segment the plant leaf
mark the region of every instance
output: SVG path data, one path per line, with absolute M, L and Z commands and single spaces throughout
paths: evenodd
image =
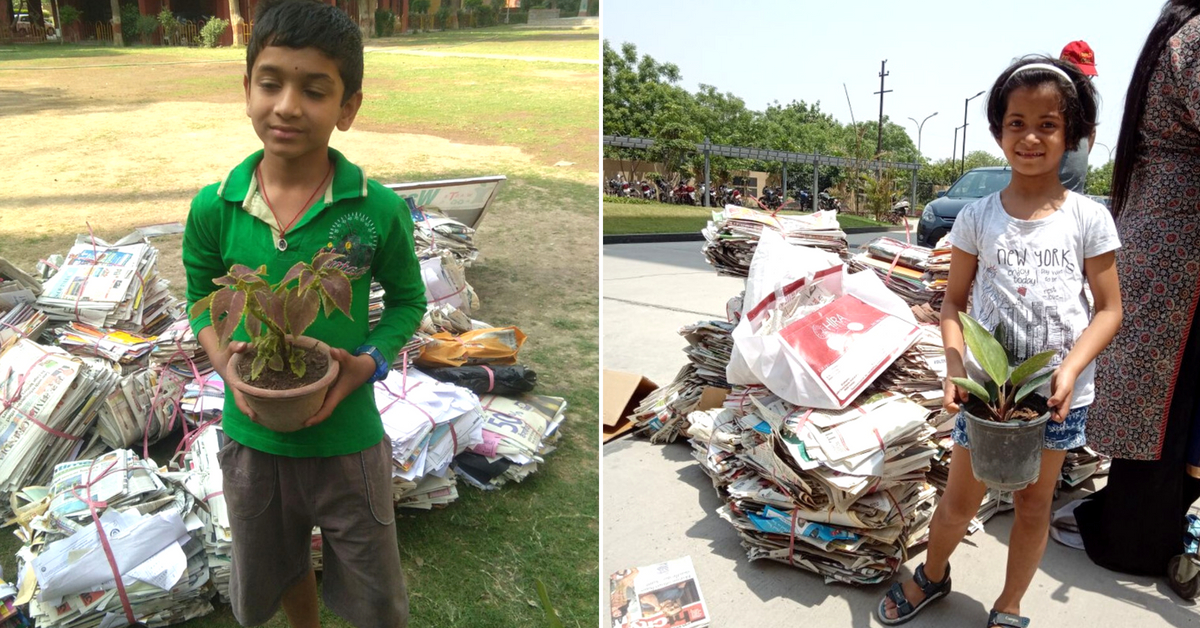
M 270 368 L 275 371 L 282 371 L 284 366 L 284 362 L 283 357 L 276 353 L 270 357 L 267 363 Z
M 291 267 L 281 281 L 279 285 L 282 286 L 286 285 L 300 276 L 301 271 L 306 268 L 306 264 L 303 262 L 298 262 Z
M 1031 393 L 1051 379 L 1055 371 L 1051 371 L 1038 376 L 1026 382 L 1018 391 L 1014 400 L 1014 406 L 1024 400 Z
M 345 257 L 341 254 L 332 252 L 326 252 L 320 253 L 314 258 L 312 265 L 313 269 L 319 271 L 323 269 L 328 263 L 340 258 Z
M 262 321 L 248 312 L 247 313 L 245 319 L 245 329 L 252 340 L 257 339 L 262 333 Z
M 259 378 L 267 362 L 265 355 L 261 352 L 256 354 L 251 366 L 251 372 L 248 379 L 251 381 L 255 380 Z
M 195 302 L 190 310 L 190 318 L 194 320 L 200 316 L 203 312 L 209 308 L 216 292 L 214 292 Z
M 1011 378 L 1013 384 L 1019 386 L 1027 379 L 1046 366 L 1057 353 L 1055 350 L 1049 350 L 1033 355 L 1012 371 Z
M 284 302 L 283 297 L 274 292 L 264 290 L 254 291 L 254 297 L 259 307 L 267 317 L 268 320 L 280 328 L 286 328 L 286 319 L 284 313 Z
M 229 333 L 232 334 L 241 321 L 244 313 L 247 297 L 246 292 L 236 291 L 233 294 L 230 304 L 226 323 L 229 327 Z
M 564 628 L 563 624 L 552 604 L 549 597 L 547 589 L 543 582 L 539 579 L 535 579 L 535 584 L 541 605 L 550 628 Z
M 214 330 L 217 334 L 220 348 L 226 347 L 237 324 L 236 320 L 230 321 L 229 311 L 234 294 L 232 290 L 222 288 L 212 294 L 211 313 Z
M 308 291 L 298 292 L 294 290 L 289 293 L 285 306 L 285 315 L 288 323 L 287 330 L 294 336 L 302 335 L 307 328 L 316 318 L 319 312 L 320 300 L 318 293 L 314 291 Z
M 993 400 L 986 389 L 982 385 L 975 381 L 967 378 L 951 378 L 951 381 L 957 385 L 967 390 L 967 391 L 986 403 L 990 404 Z
M 307 366 L 304 358 L 306 352 L 294 347 L 289 360 L 289 365 L 293 373 L 297 378 L 301 378 L 305 375 Z
M 326 318 L 330 317 L 336 310 L 336 306 L 333 301 L 324 291 L 320 291 L 320 292 L 324 314 Z
M 353 321 L 350 310 L 352 298 L 351 286 L 347 277 L 343 273 L 337 272 L 321 278 L 320 282 L 323 291 L 333 302 L 340 311 Z
M 1007 355 L 1002 345 L 983 327 L 974 319 L 961 311 L 959 315 L 962 325 L 965 342 L 984 370 L 998 385 L 1002 385 L 1008 381 L 1010 370 Z
M 222 286 L 231 286 L 236 284 L 237 279 L 230 275 L 226 275 L 214 279 L 212 283 Z
M 230 276 L 243 281 L 247 280 L 251 277 L 257 275 L 256 271 L 242 264 L 235 264 L 230 271 Z M 260 267 L 260 271 L 265 272 L 265 267 Z
M 299 281 L 298 290 L 304 292 L 310 288 L 313 282 L 317 279 L 317 274 L 307 268 L 301 270 Z

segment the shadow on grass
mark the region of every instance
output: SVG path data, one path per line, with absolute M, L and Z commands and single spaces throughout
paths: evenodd
M 4 70 L 4 62 L 49 59 L 62 59 L 96 57 L 111 57 L 127 55 L 137 50 L 85 44 L 71 44 L 45 43 L 43 44 L 25 44 L 10 46 L 0 46 L 0 70 Z

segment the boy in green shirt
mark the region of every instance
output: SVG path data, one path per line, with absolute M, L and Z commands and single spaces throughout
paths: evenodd
M 328 146 L 333 129 L 349 130 L 362 102 L 363 47 L 359 29 L 341 10 L 314 0 L 265 0 L 259 3 L 247 52 L 246 112 L 265 147 L 234 168 L 222 182 L 205 187 L 193 200 L 182 244 L 189 307 L 218 287 L 212 282 L 235 264 L 267 268 L 268 282 L 277 283 L 296 261 L 310 261 L 318 251 L 336 251 L 352 285 L 351 319 L 337 311 L 329 318 L 319 317 L 306 333 L 329 344 L 341 370 L 322 407 L 297 432 L 277 433 L 256 423 L 240 392 L 227 385 L 223 428 L 230 441 L 219 453 L 232 532 L 231 597 L 235 618 L 248 627 L 269 621 L 281 604 L 293 628 L 319 626 L 316 583 L 310 560 L 310 538 L 313 525 L 322 527 L 324 559 L 323 597 L 328 607 L 358 627 L 396 628 L 407 625 L 408 605 L 396 539 L 392 493 L 390 440 L 386 440 L 370 383 L 385 376 L 390 363 L 417 327 L 425 310 L 424 288 L 414 252 L 411 217 L 404 202 Z M 227 350 L 221 350 L 207 313 L 192 321 L 193 328 L 222 378 L 231 353 L 244 351 L 248 337 L 240 326 Z M 368 329 L 369 284 L 374 277 L 386 290 L 382 319 L 373 331 Z

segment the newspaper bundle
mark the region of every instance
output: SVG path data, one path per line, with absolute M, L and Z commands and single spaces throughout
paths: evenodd
M 0 352 L 19 338 L 27 338 L 36 339 L 45 330 L 49 323 L 48 317 L 29 303 L 22 303 L 10 306 L 0 302 Z
M 447 251 L 438 255 L 422 259 L 420 265 L 422 280 L 425 286 L 425 296 L 428 307 L 436 307 L 443 304 L 452 306 L 468 316 L 480 307 L 479 299 L 471 285 L 467 282 L 464 264 Z
M 794 406 L 761 387 L 736 387 L 722 409 L 692 413 L 692 450 L 726 502 L 718 513 L 736 528 L 751 560 L 772 559 L 821 574 L 829 582 L 864 584 L 880 582 L 894 574 L 906 556 L 907 548 L 924 541 L 937 496 L 934 488 L 925 482 L 925 472 L 937 450 L 928 440 L 933 431 L 926 421 L 927 410 L 902 396 L 882 394 L 863 398 L 845 410 L 818 410 Z
M 713 212 L 712 219 L 702 232 L 706 239 L 704 250 L 705 257 L 719 275 L 746 277 L 761 234 L 765 230 L 778 232 L 788 243 L 821 249 L 845 257 L 848 253 L 846 235 L 841 229 L 834 211 L 819 211 L 806 216 L 776 215 L 769 212 L 729 205 L 722 210 Z
M 479 397 L 483 410 L 484 423 L 482 437 L 484 442 L 455 457 L 455 469 L 458 475 L 477 488 L 488 490 L 497 488 L 508 481 L 521 481 L 536 471 L 546 455 L 552 452 L 559 437 L 559 427 L 565 419 L 567 401 L 561 397 L 526 394 L 513 397 L 486 395 Z
M 153 345 L 150 355 L 151 366 L 164 365 L 180 375 L 193 378 L 197 373 L 202 376 L 214 371 L 209 358 L 191 328 L 187 318 L 182 318 L 169 326 L 153 340 Z
M 464 266 L 469 266 L 478 258 L 478 249 L 474 243 L 475 230 L 458 221 L 448 217 L 435 209 L 427 208 L 419 208 L 412 211 L 414 226 L 414 244 L 418 258 L 423 259 L 438 256 L 447 251 Z
M 687 556 L 653 565 L 621 570 L 610 575 L 611 628 L 703 628 L 711 625 L 710 615 L 704 600 L 691 559 Z
M 54 466 L 79 452 L 84 443 L 83 439 L 103 401 L 119 382 L 119 374 L 110 364 L 100 359 L 75 357 L 59 348 L 41 346 L 28 339 L 20 339 L 0 354 L 0 397 L 6 402 L 0 406 L 0 507 L 7 511 L 9 494 L 27 486 L 45 484 Z
M 41 281 L 17 267 L 4 258 L 0 256 L 0 309 L 14 306 L 21 303 L 32 303 L 42 291 Z
M 629 417 L 640 432 L 649 433 L 652 442 L 671 442 L 687 428 L 686 417 L 697 405 L 706 386 L 725 389 L 730 387 L 725 380 L 725 372 L 733 346 L 732 332 L 734 325 L 726 321 L 710 320 L 695 323 L 681 328 L 678 332 L 688 341 L 688 347 L 684 350 L 689 360 L 672 382 L 650 393 Z
M 30 615 L 38 626 L 95 626 L 104 621 L 124 621 L 125 613 L 113 575 L 113 561 L 120 575 L 135 618 L 153 627 L 179 623 L 213 612 L 210 601 L 214 591 L 201 535 L 203 524 L 197 513 L 201 508 L 196 498 L 180 484 L 187 474 L 158 473 L 152 460 L 141 460 L 129 450 L 115 450 L 95 459 L 64 463 L 54 468 L 45 509 L 18 532 L 25 544 L 18 553 L 21 577 L 19 601 L 29 600 Z M 111 548 L 111 559 L 98 540 L 92 512 L 81 496 L 98 503 L 95 508 Z M 36 495 L 36 489 L 26 488 L 25 495 Z
M 138 332 L 153 336 L 180 318 L 179 305 L 170 295 L 167 282 L 159 278 L 156 267 L 158 251 L 144 238 L 130 235 L 113 245 L 81 234 L 58 270 L 43 284 L 43 291 L 35 303 L 54 321 L 76 321 L 100 328 Z
M 154 346 L 155 338 L 143 336 L 125 331 L 100 329 L 86 324 L 73 321 L 54 330 L 56 341 L 59 346 L 76 355 L 101 357 L 123 365 L 131 365 L 137 362 L 150 353 Z
M 467 389 L 438 381 L 414 368 L 403 372 L 391 370 L 385 379 L 375 383 L 375 399 L 383 421 L 384 429 L 392 445 L 394 500 L 399 504 L 416 508 L 425 508 L 434 505 L 445 505 L 450 494 L 457 494 L 449 472 L 450 464 L 456 455 L 485 442 L 483 410 L 477 396 Z M 431 476 L 446 480 L 422 482 Z
M 100 437 L 107 446 L 114 449 L 129 447 L 136 443 L 154 444 L 176 428 L 184 418 L 180 406 L 187 379 L 167 369 L 159 367 L 152 369 L 140 369 L 121 378 L 119 384 L 105 399 L 99 410 L 97 427 Z
M 232 537 L 228 511 L 223 493 L 223 482 L 217 454 L 226 442 L 224 434 L 219 425 L 210 424 L 191 436 L 190 443 L 180 460 L 181 469 L 184 473 L 182 485 L 197 501 L 205 505 L 195 513 L 203 524 L 201 537 L 212 582 L 222 603 L 229 603 L 229 587 Z
M 849 262 L 854 271 L 871 270 L 882 278 L 886 286 L 912 306 L 930 302 L 936 307 L 940 307 L 940 300 L 945 291 L 932 291 L 924 280 L 932 251 L 926 248 L 902 242 L 889 237 L 880 237 L 866 244 L 863 251 L 852 257 Z

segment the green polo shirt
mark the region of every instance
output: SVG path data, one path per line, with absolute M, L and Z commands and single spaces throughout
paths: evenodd
M 264 216 L 254 189 L 254 172 L 264 153 L 260 150 L 235 167 L 223 181 L 206 187 L 193 199 L 184 234 L 182 256 L 186 272 L 188 308 L 218 287 L 212 282 L 236 263 L 253 268 L 266 265 L 268 282 L 276 284 L 297 261 L 311 262 L 317 251 L 334 250 L 346 256 L 341 261 L 352 283 L 351 319 L 337 310 L 327 319 L 322 312 L 304 334 L 351 352 L 363 344 L 375 346 L 390 363 L 417 328 L 425 310 L 424 287 L 414 250 L 412 218 L 405 203 L 394 192 L 367 178 L 362 169 L 346 160 L 338 151 L 328 149 L 335 172 L 326 191 L 287 232 L 287 250 L 276 250 L 277 225 L 269 213 Z M 293 457 L 324 457 L 358 452 L 378 444 L 384 434 L 371 386 L 367 383 L 348 395 L 325 422 L 291 433 L 277 433 L 250 421 L 238 408 L 227 386 L 222 426 L 228 436 L 239 443 L 269 453 Z M 373 331 L 368 328 L 369 287 L 373 277 L 385 290 L 383 317 Z M 190 323 L 197 334 L 212 321 L 207 311 Z M 240 324 L 233 336 L 234 340 L 250 339 Z

